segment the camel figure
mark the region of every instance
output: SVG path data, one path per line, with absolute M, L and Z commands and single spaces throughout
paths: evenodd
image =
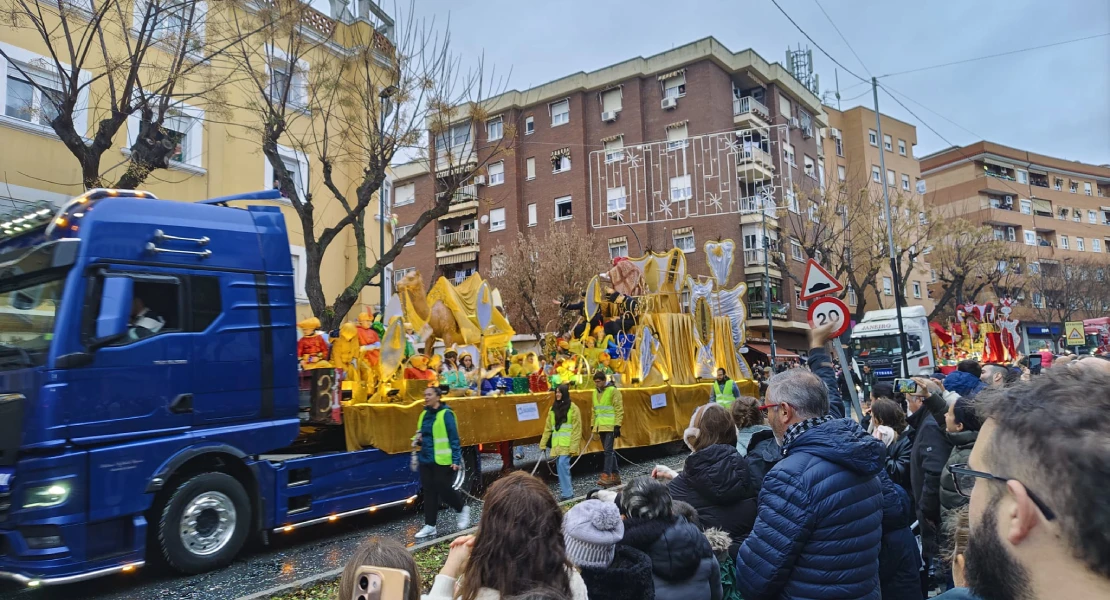
M 465 343 L 458 323 L 453 313 L 442 301 L 438 300 L 429 308 L 427 301 L 427 294 L 421 274 L 417 269 L 405 275 L 395 286 L 398 293 L 403 295 L 407 294 L 408 301 L 418 317 L 426 323 L 420 333 L 425 345 L 424 354 L 430 358 L 434 352 L 434 346 L 436 339 L 442 340 L 446 349 Z

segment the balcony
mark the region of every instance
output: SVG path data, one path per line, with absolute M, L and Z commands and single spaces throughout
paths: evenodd
M 746 144 L 736 150 L 737 178 L 745 184 L 754 185 L 771 181 L 775 169 L 772 154 L 753 144 Z
M 738 126 L 746 128 L 765 128 L 769 126 L 770 120 L 770 114 L 768 108 L 763 104 L 754 98 L 746 96 L 739 98 L 734 98 L 733 103 L 734 123 Z
M 764 250 L 760 249 L 755 249 L 751 250 L 744 250 L 744 261 L 745 275 L 760 275 L 764 274 Z M 782 274 L 778 266 L 779 262 L 785 262 L 783 254 L 775 250 L 771 250 L 768 256 L 767 268 L 771 277 L 776 278 L 781 278 Z
M 780 320 L 784 321 L 789 320 L 789 304 L 781 302 L 771 302 L 770 305 L 771 318 L 775 320 Z M 765 303 L 761 301 L 751 301 L 747 303 L 749 319 L 766 319 L 764 307 Z
M 478 229 L 472 229 L 451 233 L 438 235 L 436 239 L 436 256 L 438 265 L 451 265 L 476 260 L 479 248 L 478 235 Z
M 454 194 L 452 198 L 447 213 L 440 219 L 450 219 L 464 216 L 472 214 L 476 214 L 479 206 L 478 189 L 477 185 L 472 184 L 459 187 Z
M 468 142 L 437 150 L 436 155 L 436 172 L 440 174 L 448 173 L 456 171 L 464 171 L 472 167 L 477 164 L 477 154 L 472 143 Z
M 764 219 L 764 214 L 766 216 L 767 227 L 774 228 L 778 227 L 777 216 L 777 209 L 774 204 L 770 203 L 765 204 L 761 196 L 754 196 L 745 198 L 741 200 L 741 224 L 762 224 Z

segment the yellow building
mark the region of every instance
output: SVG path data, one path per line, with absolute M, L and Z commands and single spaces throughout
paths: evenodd
M 272 167 L 261 151 L 258 90 L 233 78 L 213 77 L 219 58 L 197 70 L 191 81 L 181 86 L 192 99 L 176 103 L 164 126 L 179 136 L 177 152 L 168 169 L 154 170 L 140 187 L 160 198 L 187 202 L 275 187 Z M 57 68 L 51 68 L 50 47 L 65 42 L 56 38 L 50 45 L 25 21 L 22 27 L 0 26 L 0 47 L 9 60 L 0 55 L 0 95 L 5 103 L 0 119 L 0 217 L 14 218 L 34 207 L 57 206 L 84 191 L 80 164 L 49 124 L 51 103 L 44 101 L 40 87 L 60 86 Z M 282 59 L 281 38 L 257 54 L 269 62 L 259 66 L 273 82 L 278 77 L 293 77 L 293 89 L 305 99 L 304 111 L 290 125 L 290 140 L 322 126 L 309 105 L 312 62 L 329 63 L 350 53 L 355 40 L 370 40 L 382 55 L 379 64 L 388 65 L 393 22 L 373 1 L 359 0 L 352 6 L 347 2 L 332 2 L 338 14 L 330 16 L 309 8 L 301 17 L 299 33 L 312 44 L 292 70 Z M 279 151 L 303 198 L 306 193 L 314 197 L 316 233 L 340 220 L 345 213 L 322 183 L 321 165 L 301 151 L 279 145 Z M 355 232 L 349 227 L 328 247 L 320 274 L 325 298 L 334 298 L 350 281 L 357 270 Z M 80 71 L 80 82 L 92 82 L 79 97 L 72 115 L 78 132 L 92 138 L 97 122 L 110 114 L 108 80 L 92 66 Z M 301 222 L 290 201 L 280 201 L 290 236 L 290 251 L 297 279 L 298 318 L 311 314 L 305 290 L 306 257 Z M 117 181 L 128 165 L 128 154 L 139 127 L 139 115 L 131 115 L 102 157 L 100 174 L 105 186 Z M 193 32 L 214 38 L 230 28 L 232 3 L 197 2 L 198 7 L 212 8 L 194 22 Z M 349 148 L 352 158 L 335 170 L 335 186 L 352 196 L 362 180 L 365 161 L 358 161 L 359 149 Z M 131 22 L 120 23 L 114 8 L 103 20 L 101 28 L 115 33 L 104 37 L 110 43 L 121 43 L 137 26 L 142 12 L 136 0 Z M 378 256 L 377 200 L 367 212 L 367 256 Z M 156 42 L 142 66 L 154 70 L 173 58 Z M 195 89 L 197 82 L 219 80 L 217 107 Z M 71 11 L 69 22 L 80 29 L 70 35 L 77 39 L 89 25 L 90 13 Z M 377 306 L 379 290 L 365 287 L 359 303 Z M 71 5 L 89 6 L 87 0 L 69 0 Z M 57 13 L 46 16 L 47 22 L 59 22 Z M 101 56 L 84 65 L 104 64 Z M 38 87 L 25 81 L 32 76 Z M 120 1 L 123 9 L 133 3 Z

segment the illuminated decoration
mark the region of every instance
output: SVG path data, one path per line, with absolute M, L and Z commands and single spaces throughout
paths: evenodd
M 601 292 L 601 286 L 599 282 L 599 277 L 595 276 L 590 281 L 586 289 L 584 301 L 584 307 L 586 318 L 591 321 L 600 309 L 600 304 L 602 299 Z
M 382 376 L 381 381 L 387 383 L 394 378 L 403 361 L 406 342 L 403 322 L 399 316 L 391 319 L 382 339 L 380 364 Z
M 640 335 L 638 342 L 639 364 L 639 377 L 641 381 L 647 378 L 655 364 L 658 353 L 660 342 L 656 337 L 650 326 L 645 325 L 641 328 Z
M 732 335 L 733 344 L 737 351 L 736 361 L 745 375 L 750 378 L 750 373 L 746 362 L 738 351 L 743 347 L 746 340 L 746 326 L 745 319 L 747 314 L 743 299 L 747 294 L 747 283 L 741 282 L 731 289 L 720 289 L 713 293 L 711 305 L 714 311 L 714 316 L 723 316 L 729 319 Z
M 711 273 L 715 279 L 718 286 L 723 286 L 727 284 L 731 271 L 734 260 L 735 246 L 734 240 L 729 239 L 721 241 L 709 241 L 704 244 L 704 248 L 706 255 L 706 261 Z
M 676 292 L 680 291 L 686 275 L 685 253 L 676 247 L 665 253 L 652 252 L 643 257 L 628 259 L 644 272 L 644 294 L 654 294 Z
M 706 298 L 701 296 L 693 305 L 694 329 L 699 346 L 696 353 L 695 374 L 699 379 L 711 379 L 715 376 L 716 363 L 712 353 L 714 327 L 712 311 Z

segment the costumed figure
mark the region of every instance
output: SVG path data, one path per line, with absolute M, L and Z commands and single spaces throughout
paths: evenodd
M 357 335 L 364 360 L 372 367 L 377 367 L 380 362 L 380 338 L 381 332 L 374 326 L 381 327 L 380 321 L 375 321 L 366 311 L 358 315 Z
M 409 380 L 426 380 L 433 381 L 437 380 L 437 376 L 434 370 L 429 367 L 429 362 L 426 356 L 420 355 L 414 355 L 409 360 L 409 366 L 404 369 L 404 379 Z
M 472 390 L 477 390 L 479 384 L 480 372 L 478 368 L 474 365 L 472 356 L 468 353 L 464 353 L 460 356 L 459 369 L 464 375 L 467 383 L 467 387 Z
M 454 395 L 459 395 L 469 389 L 469 384 L 467 380 L 467 373 L 461 369 L 457 361 L 457 353 L 453 350 L 447 350 L 444 354 L 444 360 L 439 379 L 440 384 L 448 387 L 450 393 Z
M 312 317 L 301 321 L 298 325 L 302 332 L 303 336 L 297 343 L 297 352 L 302 370 L 326 368 L 332 368 L 331 364 L 327 359 L 330 350 L 328 344 L 319 333 L 318 330 L 321 324 L 319 318 Z
M 1013 310 L 1012 306 L 1015 301 L 1011 298 L 1003 298 L 1001 301 L 1001 307 L 999 311 L 1001 318 L 997 320 L 996 325 L 1001 329 L 1001 341 L 1009 360 L 1015 360 L 1020 355 L 1017 349 L 1021 346 L 1022 340 L 1018 327 L 1020 321 L 1011 318 Z

